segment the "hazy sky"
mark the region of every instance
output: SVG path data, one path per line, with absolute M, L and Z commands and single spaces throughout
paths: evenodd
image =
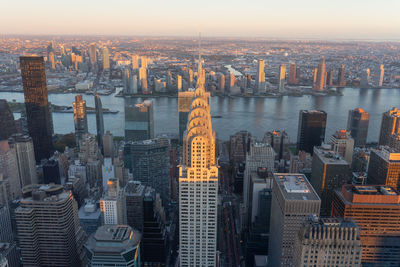
M 254 36 L 258 37 L 311 38 L 333 39 L 337 38 L 354 39 L 362 38 L 373 39 L 400 39 L 400 0 L 216 0 L 201 0 L 197 1 L 183 0 L 56 0 L 0 0 L 0 34 L 84 34 L 117 35 L 196 35 L 200 30 L 204 36 Z

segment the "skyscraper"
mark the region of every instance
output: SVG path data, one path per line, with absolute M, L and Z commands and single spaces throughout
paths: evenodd
M 225 91 L 225 76 L 226 75 L 222 74 L 218 77 L 218 88 L 221 93 L 224 93 Z
M 63 186 L 59 185 L 31 185 L 23 189 L 24 199 L 21 200 L 20 205 L 15 211 L 16 223 L 19 240 L 19 246 L 21 250 L 22 262 L 24 266 L 80 266 L 83 255 L 83 250 L 82 248 L 85 235 L 78 221 L 78 210 L 76 201 L 70 191 L 64 191 Z
M 369 88 L 370 86 L 370 69 L 368 68 L 364 70 L 363 70 L 361 74 L 360 83 L 360 88 Z
M 133 180 L 140 181 L 143 185 L 151 187 L 156 190 L 156 192 L 160 194 L 164 204 L 169 203 L 171 198 L 170 179 L 169 145 L 169 139 L 158 138 L 156 139 L 139 141 L 126 143 L 124 149 L 125 168 L 129 169 L 133 176 Z
M 179 139 L 182 143 L 183 141 L 183 134 L 187 127 L 188 116 L 193 97 L 194 97 L 194 91 L 187 91 L 185 92 L 178 92 L 178 104 L 179 124 Z
M 314 87 L 314 90 L 319 91 L 324 91 L 326 84 L 325 74 L 326 76 L 325 68 L 326 70 L 325 63 L 325 59 L 326 58 L 322 57 L 321 61 L 318 66 L 317 76 L 316 81 L 316 83 Z
M 360 230 L 356 223 L 350 219 L 332 218 L 319 218 L 314 215 L 312 215 L 305 220 L 299 232 L 297 233 L 295 242 L 293 266 L 311 267 L 318 266 L 332 266 L 357 267 L 361 267 L 361 257 L 362 245 L 360 239 Z
M 326 83 L 326 84 L 328 87 L 332 87 L 333 85 L 333 70 L 331 69 L 327 72 Z
M 343 185 L 341 189 L 336 190 L 334 196 L 332 206 L 332 216 L 342 218 L 352 218 L 360 228 L 360 237 L 362 245 L 362 262 L 363 266 L 396 266 L 400 261 L 400 225 L 399 221 L 400 215 L 400 196 L 399 192 L 390 187 L 377 185 L 365 186 Z
M 3 140 L 7 139 L 13 134 L 17 132 L 13 114 L 7 102 L 8 101 L 4 99 L 0 99 L 0 120 L 1 124 L 0 131 L 0 140 Z
M 273 180 L 273 185 L 271 209 L 270 236 L 269 249 L 268 256 L 269 266 L 293 266 L 294 246 L 297 234 L 300 229 L 305 218 L 313 214 L 319 215 L 321 201 L 311 185 L 303 174 L 275 173 Z
M 116 266 L 133 267 L 140 267 L 141 265 L 140 251 L 142 235 L 140 232 L 127 225 L 105 225 L 98 228 L 96 232 L 90 236 L 85 244 L 86 253 L 88 260 L 88 265 L 86 266 L 93 267 L 108 266 L 112 265 Z
M 369 163 L 368 168 L 368 178 L 367 180 L 368 184 L 388 185 L 398 190 L 400 189 L 400 151 L 396 151 L 386 146 L 384 146 L 379 149 L 372 149 L 371 151 Z
M 376 71 L 375 78 L 375 86 L 377 87 L 381 87 L 383 83 L 384 73 L 384 65 L 382 64 L 378 67 L 380 68 Z
M 107 190 L 104 195 L 100 200 L 100 209 L 103 215 L 104 223 L 105 225 L 126 224 L 126 218 L 124 208 L 123 197 L 123 193 L 120 189 L 119 180 L 114 178 L 112 178 L 107 181 Z
M 368 132 L 369 121 L 370 115 L 366 111 L 361 108 L 357 108 L 353 110 L 349 110 L 349 112 L 347 124 L 347 130 L 351 132 L 350 133 L 353 139 L 354 139 L 354 143 L 356 147 L 363 147 L 366 145 Z
M 289 85 L 295 85 L 297 84 L 296 65 L 293 61 L 290 65 L 289 72 Z
M 86 101 L 83 100 L 81 94 L 77 94 L 75 98 L 75 102 L 73 102 L 74 122 L 75 128 L 76 144 L 79 144 L 79 141 L 82 139 L 83 135 L 88 133 L 88 127 L 86 109 Z
M 144 217 L 143 203 L 145 195 L 145 189 L 147 188 L 138 181 L 129 180 L 126 185 L 123 190 L 124 190 L 124 195 L 125 207 L 127 223 L 131 227 L 140 231 L 143 231 L 143 223 Z
M 125 105 L 125 141 L 136 141 L 152 139 L 154 138 L 154 130 L 153 107 L 153 102 L 150 100 L 145 100 L 144 102 L 136 104 L 131 104 L 129 103 L 131 99 L 124 99 L 127 101 Z
M 7 197 L 9 201 L 15 200 L 17 198 L 21 196 L 21 190 L 20 175 L 18 169 L 18 165 L 16 151 L 15 147 L 10 147 L 7 140 L 2 140 L 4 141 L 0 141 L 0 176 L 2 176 L 0 180 L 4 179 L 7 183 L 6 189 L 7 193 Z
M 242 215 L 244 218 L 248 218 L 248 214 L 249 210 L 248 211 L 250 200 L 250 191 L 251 173 L 257 171 L 259 167 L 266 168 L 266 170 L 272 173 L 274 172 L 274 167 L 275 153 L 273 149 L 270 144 L 264 143 L 251 143 L 250 148 L 246 158 L 243 186 L 243 205 L 244 214 Z M 242 226 L 246 226 L 247 220 L 245 219 L 241 221 L 245 224 Z
M 21 179 L 20 184 L 21 182 L 21 188 L 31 184 L 35 184 L 39 181 L 37 181 L 36 165 L 34 149 L 32 139 L 28 136 L 20 134 L 15 134 L 9 139 L 9 143 L 10 147 L 15 148 L 17 157 L 17 161 L 19 174 Z
M 389 145 L 389 143 L 391 135 L 400 133 L 400 110 L 399 110 L 395 107 L 392 108 L 392 109 L 382 114 L 382 119 L 379 138 L 378 145 L 381 146 Z
M 110 62 L 109 51 L 107 47 L 104 47 L 103 50 L 103 70 L 111 69 L 110 68 Z
M 313 154 L 313 146 L 320 146 L 323 141 L 324 141 L 325 137 L 325 132 L 327 116 L 327 113 L 323 111 L 313 110 L 300 110 L 299 115 L 298 133 L 297 144 L 297 150 L 303 150 L 307 152 Z
M 40 162 L 40 160 L 50 157 L 53 149 L 52 141 L 53 125 L 48 98 L 46 80 L 45 69 L 43 57 L 29 56 L 22 56 L 20 60 L 22 79 L 24 90 L 25 103 L 29 134 L 33 141 L 36 162 Z
M 340 87 L 344 87 L 346 86 L 345 73 L 345 65 L 340 65 L 342 66 L 338 69 L 338 73 L 337 86 Z
M 94 98 L 95 102 L 96 117 L 96 121 L 97 137 L 98 144 L 102 149 L 103 152 L 103 144 L 104 126 L 103 111 L 101 99 L 99 95 L 97 93 Z
M 265 90 L 265 72 L 264 68 L 265 68 L 264 64 L 264 60 L 260 59 L 261 60 L 258 60 L 257 74 L 256 81 L 256 92 L 254 93 L 263 93 Z
M 314 147 L 314 153 L 312 163 L 312 173 L 310 181 L 311 184 L 321 199 L 321 216 L 329 216 L 331 212 L 331 206 L 334 190 L 338 189 L 342 185 L 351 182 L 352 175 L 349 163 L 332 151 L 323 147 Z
M 133 71 L 134 70 L 139 68 L 139 56 L 137 54 L 133 54 L 135 55 L 132 55 L 131 63 Z
M 286 73 L 286 66 L 282 64 L 281 66 L 280 64 L 279 73 L 278 86 L 278 90 L 279 92 L 283 92 L 285 90 L 284 85 L 285 85 Z
M 180 92 L 182 91 L 182 77 L 181 75 L 177 75 L 176 82 L 177 87 L 177 91 Z
M 91 43 L 89 46 L 89 57 L 91 65 L 94 66 L 97 62 L 97 56 L 96 45 L 95 43 Z
M 216 266 L 217 222 L 218 171 L 218 168 L 215 156 L 215 134 L 212 130 L 210 107 L 205 91 L 204 84 L 201 83 L 202 79 L 198 79 L 195 94 L 192 103 L 189 115 L 187 129 L 184 134 L 183 153 L 182 163 L 179 167 L 179 221 L 180 267 L 199 266 Z M 201 69 L 201 60 L 199 60 L 199 73 L 203 75 Z
M 353 154 L 354 148 L 354 139 L 351 137 L 349 132 L 345 130 L 339 130 L 335 132 L 335 134 L 331 136 L 331 141 L 332 149 L 334 152 L 342 157 L 351 165 L 352 161 Z

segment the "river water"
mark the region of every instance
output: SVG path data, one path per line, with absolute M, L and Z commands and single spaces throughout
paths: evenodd
M 266 131 L 270 131 L 274 129 L 285 130 L 289 133 L 292 142 L 296 142 L 298 126 L 298 114 L 300 109 L 321 109 L 328 112 L 326 140 L 338 129 L 345 128 L 347 123 L 348 110 L 361 107 L 371 114 L 368 138 L 369 142 L 377 141 L 380 127 L 382 113 L 395 106 L 400 107 L 400 90 L 394 89 L 362 89 L 344 88 L 342 96 L 305 96 L 301 97 L 287 96 L 279 98 L 247 98 L 211 97 L 211 114 L 222 116 L 222 118 L 213 118 L 212 123 L 219 139 L 228 140 L 229 136 L 240 130 L 247 130 L 260 139 Z M 154 98 L 154 116 L 155 134 L 164 133 L 178 133 L 178 123 L 177 98 Z M 105 129 L 110 131 L 117 136 L 124 136 L 124 98 L 116 97 L 112 94 L 108 96 L 101 96 L 103 107 L 113 110 L 119 110 L 119 114 L 104 114 Z M 53 113 L 53 119 L 55 133 L 69 133 L 74 131 L 73 113 Z M 54 105 L 72 105 L 75 94 L 50 94 L 49 99 Z M 9 101 L 14 99 L 18 102 L 24 102 L 23 93 L 0 92 L 0 97 Z M 88 114 L 89 131 L 94 134 L 96 130 L 95 114 Z M 83 95 L 83 99 L 87 101 L 87 106 L 94 107 L 94 97 L 90 95 Z M 138 98 L 137 101 L 144 100 Z

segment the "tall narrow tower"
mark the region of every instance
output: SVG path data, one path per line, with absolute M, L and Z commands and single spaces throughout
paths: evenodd
M 215 156 L 215 134 L 212 130 L 210 111 L 210 107 L 207 94 L 204 88 L 203 79 L 199 78 L 197 83 L 188 118 L 187 128 L 184 134 L 183 151 L 183 158 L 182 163 L 179 167 L 179 219 L 180 225 L 179 229 L 180 253 L 180 267 L 199 266 L 216 266 L 217 217 L 218 172 L 218 168 Z M 199 55 L 199 74 L 203 75 L 200 57 Z
M 323 56 L 320 63 L 318 66 L 317 76 L 316 83 L 314 87 L 314 90 L 318 91 L 322 91 L 325 89 L 326 85 L 326 81 L 325 76 L 326 76 L 325 69 L 326 69 L 325 64 L 325 59 Z
M 88 133 L 88 127 L 86 111 L 86 101 L 83 100 L 82 95 L 78 94 L 75 98 L 75 102 L 73 102 L 74 122 L 75 126 L 76 144 L 78 145 L 80 141 L 85 133 Z
M 94 98 L 95 102 L 96 118 L 97 137 L 98 143 L 102 150 L 103 152 L 103 143 L 102 138 L 104 134 L 104 126 L 103 111 L 101 99 L 99 95 L 97 93 Z

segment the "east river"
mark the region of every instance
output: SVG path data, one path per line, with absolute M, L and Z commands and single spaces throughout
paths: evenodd
M 381 121 L 382 113 L 393 107 L 400 107 L 400 89 L 362 89 L 344 88 L 342 96 L 313 96 L 307 95 L 302 97 L 288 96 L 273 98 L 211 97 L 211 115 L 216 116 L 221 116 L 221 118 L 212 118 L 212 124 L 218 138 L 228 140 L 229 136 L 240 130 L 250 131 L 255 136 L 261 139 L 265 132 L 275 129 L 288 131 L 292 142 L 296 142 L 298 126 L 298 114 L 300 109 L 321 109 L 328 113 L 326 136 L 327 141 L 337 129 L 346 128 L 348 111 L 359 106 L 371 114 L 369 129 L 368 142 L 377 142 Z M 155 134 L 166 133 L 178 133 L 178 123 L 177 98 L 160 97 L 154 99 L 154 116 Z M 116 136 L 124 136 L 124 98 L 112 96 L 101 96 L 103 107 L 112 110 L 119 110 L 118 114 L 104 114 L 105 129 L 110 131 Z M 73 113 L 53 113 L 53 119 L 55 133 L 69 133 L 74 131 Z M 72 106 L 75 94 L 50 94 L 49 99 L 53 104 Z M 24 102 L 23 93 L 0 92 L 0 99 L 15 100 L 19 102 Z M 96 130 L 95 114 L 88 114 L 89 131 L 94 134 Z M 83 99 L 87 101 L 87 106 L 94 107 L 94 95 L 83 95 Z M 138 102 L 144 99 L 137 98 Z M 20 117 L 15 113 L 16 118 Z

